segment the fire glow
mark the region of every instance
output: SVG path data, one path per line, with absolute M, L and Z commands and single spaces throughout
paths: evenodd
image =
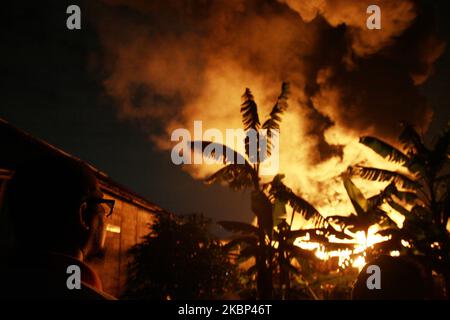
M 338 257 L 338 263 L 339 267 L 344 268 L 351 266 L 359 270 L 363 268 L 366 263 L 365 256 L 366 249 L 377 243 L 385 241 L 389 239 L 389 237 L 384 237 L 376 233 L 378 230 L 378 226 L 373 226 L 369 228 L 368 236 L 366 237 L 363 231 L 352 234 L 354 240 L 348 240 L 330 239 L 331 242 L 342 243 L 350 243 L 354 244 L 354 250 L 344 250 L 326 251 L 321 244 L 314 242 L 309 242 L 309 234 L 303 238 L 299 238 L 293 243 L 303 249 L 316 251 L 315 252 L 316 257 L 322 260 L 327 260 L 333 257 Z
M 419 4 L 411 0 L 377 1 L 383 12 L 383 28 L 374 32 L 366 27 L 367 7 L 372 4 L 370 0 L 314 1 L 307 0 L 249 1 L 192 1 L 188 3 L 172 1 L 131 2 L 123 0 L 105 1 L 108 10 L 98 10 L 95 23 L 102 41 L 103 55 L 98 57 L 108 73 L 103 85 L 107 94 L 116 99 L 120 117 L 135 120 L 151 120 L 158 125 L 148 127 L 150 137 L 159 149 L 169 151 L 174 147 L 168 138 L 176 128 L 186 128 L 194 136 L 194 120 L 201 119 L 204 127 L 218 129 L 224 136 L 227 128 L 243 128 L 239 111 L 242 94 L 247 86 L 252 89 L 261 114 L 268 114 L 282 81 L 289 81 L 291 85 L 289 108 L 283 115 L 280 131 L 279 172 L 286 176 L 285 183 L 310 203 L 324 216 L 349 215 L 353 210 L 340 177 L 350 165 L 360 164 L 400 172 L 400 166 L 386 161 L 357 142 L 362 135 L 376 135 L 395 145 L 399 120 L 409 121 L 425 132 L 430 122 L 431 108 L 418 89 L 428 78 L 445 45 L 427 23 L 431 19 L 423 19 Z M 364 249 L 382 240 L 373 229 L 366 238 L 357 233 L 352 266 L 361 266 L 364 261 Z M 194 165 L 182 166 L 194 179 L 203 179 L 219 169 L 221 165 Z M 386 183 L 376 182 L 367 183 L 355 177 L 354 182 L 367 198 L 385 188 Z M 351 252 L 326 252 L 315 246 L 316 254 L 323 259 L 338 255 L 342 265 Z M 388 214 L 399 226 L 402 222 L 400 215 L 391 209 Z M 154 18 L 157 12 L 165 12 L 172 22 Z M 302 219 L 296 218 L 292 228 L 308 227 Z M 128 19 L 127 13 L 143 19 Z M 399 64 L 404 68 L 391 68 Z M 153 127 L 163 129 L 154 132 Z M 409 57 L 406 65 L 404 55 Z

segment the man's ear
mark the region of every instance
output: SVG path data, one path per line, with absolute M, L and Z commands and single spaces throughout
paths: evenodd
M 79 214 L 80 224 L 86 231 L 90 229 L 90 218 L 88 214 L 87 202 L 84 202 L 80 205 L 79 210 Z

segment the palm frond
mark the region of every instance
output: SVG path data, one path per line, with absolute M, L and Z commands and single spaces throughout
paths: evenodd
M 292 244 L 288 244 L 287 243 L 286 248 L 288 251 L 296 260 L 300 262 L 305 259 L 306 260 L 313 260 L 317 259 L 313 251 L 304 249 Z
M 416 189 L 420 188 L 420 184 L 403 174 L 397 172 L 381 169 L 369 167 L 359 166 L 352 167 L 352 171 L 357 172 L 362 178 L 367 179 L 372 181 L 393 182 L 403 188 L 408 189 Z
M 408 156 L 396 148 L 389 144 L 375 137 L 368 136 L 364 136 L 360 138 L 359 142 L 363 144 L 371 149 L 384 158 L 395 163 L 399 163 L 404 164 L 408 162 Z
M 366 231 L 370 226 L 376 222 L 372 215 L 371 216 L 371 211 L 369 211 L 363 215 L 364 216 L 352 214 L 348 216 L 331 216 L 326 218 L 342 226 L 344 230 L 346 229 L 354 233 L 358 231 Z
M 411 212 L 395 201 L 391 199 L 389 201 L 388 199 L 388 204 L 395 210 L 399 213 L 406 217 L 406 218 L 410 217 L 411 213 Z
M 303 216 L 307 220 L 313 220 L 315 226 L 320 226 L 324 224 L 325 219 L 315 207 L 308 202 L 291 191 L 286 194 L 289 204 L 293 209 L 297 213 Z
M 290 88 L 288 83 L 282 82 L 281 92 L 276 102 L 271 111 L 268 119 L 263 123 L 262 128 L 267 130 L 267 152 L 270 156 L 273 145 L 272 139 L 277 133 L 280 129 L 281 116 L 284 111 L 288 108 L 287 100 L 290 92 Z
M 258 183 L 258 179 L 256 173 L 253 168 L 248 164 L 244 165 L 236 164 L 229 164 L 205 179 L 205 183 L 209 184 L 217 182 L 224 182 L 228 184 L 231 189 L 236 190 L 240 190 L 254 187 Z
M 399 137 L 399 141 L 403 143 L 404 147 L 407 151 L 408 155 L 417 154 L 415 153 L 422 154 L 427 154 L 428 150 L 425 146 L 420 136 L 413 126 L 409 123 L 403 122 L 402 124 L 403 128 L 402 132 Z
M 250 224 L 242 222 L 234 221 L 218 221 L 220 222 L 216 222 L 226 230 L 232 232 L 236 232 L 246 234 L 258 235 L 258 228 Z
M 317 227 L 323 225 L 325 219 L 315 207 L 311 204 L 301 197 L 295 194 L 290 188 L 286 186 L 283 182 L 284 175 L 279 174 L 274 177 L 270 183 L 263 186 L 264 188 L 268 190 L 270 196 L 275 199 L 278 199 L 289 204 L 295 212 L 299 214 L 309 221 L 311 218 Z
M 314 229 L 306 229 L 292 230 L 287 232 L 287 239 L 296 239 L 301 237 L 305 237 L 308 234 L 316 233 L 319 230 L 324 232 L 327 230 L 325 229 L 316 229 L 312 228 Z
M 243 155 L 231 148 L 227 146 L 222 144 L 209 141 L 192 141 L 189 145 L 193 151 L 201 154 L 217 161 L 221 161 L 225 164 L 248 164 L 248 163 Z
M 244 236 L 235 238 L 231 240 L 222 247 L 227 251 L 232 250 L 238 247 L 245 246 L 257 246 L 257 243 L 258 239 L 253 235 L 247 235 L 249 236 Z
M 368 204 L 369 207 L 372 208 L 377 207 L 383 204 L 384 201 L 387 196 L 385 192 L 384 193 L 383 191 L 378 194 L 368 198 L 367 200 Z
M 346 177 L 344 179 L 344 186 L 350 199 L 352 204 L 355 209 L 358 216 L 363 218 L 366 214 L 369 208 L 369 204 L 367 200 L 362 193 L 358 187 L 352 182 L 350 178 Z
M 353 237 L 345 233 L 346 232 L 336 230 L 331 224 L 328 224 L 327 228 L 325 229 L 328 237 L 333 236 L 339 239 L 344 240 L 349 240 L 353 239 Z
M 400 201 L 407 203 L 413 203 L 418 200 L 418 196 L 415 192 L 405 191 L 401 191 L 396 187 L 395 183 L 391 183 L 383 192 L 387 195 L 393 195 Z
M 409 204 L 415 203 L 419 199 L 418 195 L 414 192 L 406 191 L 400 191 L 396 186 L 394 182 L 392 182 L 378 194 L 371 197 L 367 199 L 369 204 L 369 208 L 375 208 L 380 206 L 386 201 L 392 200 L 392 195 L 399 201 L 406 203 L 411 203 Z
M 352 214 L 348 216 L 346 216 L 336 215 L 327 217 L 327 221 L 331 221 L 343 226 L 345 228 L 344 229 L 355 226 L 358 224 L 358 218 L 356 215 Z
M 241 108 L 241 112 L 243 120 L 244 128 L 245 132 L 251 129 L 258 131 L 260 127 L 260 122 L 258 114 L 257 105 L 254 99 L 255 98 L 248 87 L 242 97 L 243 101 Z
M 396 224 L 385 211 L 379 208 L 372 208 L 370 211 L 371 219 L 373 222 L 373 224 L 378 224 L 381 226 L 396 226 Z

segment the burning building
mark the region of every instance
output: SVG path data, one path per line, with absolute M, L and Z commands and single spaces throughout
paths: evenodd
M 96 257 L 91 258 L 89 263 L 98 273 L 102 280 L 104 290 L 109 293 L 118 296 L 123 292 L 126 279 L 126 270 L 128 262 L 127 251 L 141 239 L 149 230 L 148 225 L 152 223 L 158 214 L 165 214 L 161 208 L 144 198 L 131 191 L 112 180 L 108 175 L 89 164 L 87 164 L 96 174 L 105 198 L 115 200 L 114 213 L 107 226 L 107 236 L 104 251 Z M 3 119 L 0 119 L 0 143 L 1 147 L 0 160 L 0 207 L 2 206 L 4 193 L 8 182 L 18 164 L 25 160 L 52 155 L 52 156 L 69 157 L 78 161 L 83 161 L 15 127 Z M 2 211 L 1 227 L 2 231 L 1 252 L 4 253 L 7 246 L 11 244 L 12 238 Z

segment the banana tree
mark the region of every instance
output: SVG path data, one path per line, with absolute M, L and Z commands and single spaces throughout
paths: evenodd
M 278 285 L 278 292 L 277 297 L 282 299 L 289 298 L 291 286 L 292 276 L 302 277 L 302 270 L 300 266 L 307 264 L 315 264 L 317 261 L 314 251 L 303 249 L 294 244 L 295 240 L 309 235 L 309 241 L 319 243 L 326 246 L 328 243 L 329 230 L 325 228 L 319 228 L 292 230 L 290 225 L 283 219 L 273 230 L 273 243 L 264 247 L 268 252 L 265 254 L 271 257 L 270 266 L 270 277 L 276 278 Z M 234 250 L 239 249 L 238 259 L 238 263 L 242 263 L 250 259 L 254 259 L 255 264 L 249 267 L 248 272 L 249 276 L 259 272 L 260 257 L 262 248 L 259 244 L 259 229 L 255 226 L 245 223 L 234 221 L 220 221 L 219 224 L 228 231 L 234 232 L 236 236 L 225 246 L 225 250 Z M 317 295 L 307 286 L 309 292 L 313 298 L 317 298 Z
M 223 145 L 219 145 L 210 141 L 204 141 L 200 143 L 202 150 L 212 146 L 214 150 L 222 150 L 222 153 L 210 154 L 218 160 L 223 160 L 225 166 L 204 180 L 208 183 L 221 182 L 236 190 L 251 189 L 251 208 L 256 218 L 257 225 L 254 230 L 255 241 L 256 259 L 256 268 L 258 297 L 262 299 L 271 299 L 273 295 L 272 262 L 273 253 L 272 246 L 274 223 L 272 213 L 272 204 L 264 190 L 260 175 L 260 167 L 265 155 L 271 154 L 273 143 L 273 138 L 280 129 L 281 116 L 288 106 L 289 85 L 283 82 L 281 92 L 266 121 L 261 124 L 258 112 L 258 108 L 250 89 L 246 89 L 242 97 L 241 113 L 245 132 L 252 130 L 258 132 L 256 136 L 257 142 L 257 153 L 251 152 L 249 137 L 247 134 L 244 142 L 245 146 L 245 155 L 242 154 Z M 316 211 L 311 211 L 307 205 L 302 207 L 302 203 L 298 203 L 297 212 L 319 219 L 320 214 Z M 264 136 L 259 134 L 260 129 L 267 130 Z M 198 144 L 194 141 L 191 146 L 196 152 L 195 147 Z
M 360 142 L 374 151 L 387 160 L 401 165 L 405 172 L 391 171 L 380 168 L 356 166 L 354 172 L 364 178 L 373 181 L 391 182 L 382 192 L 384 196 L 384 201 L 405 217 L 402 229 L 392 228 L 383 231 L 383 234 L 391 236 L 391 240 L 383 244 L 380 248 L 398 250 L 402 253 L 425 257 L 426 262 L 431 269 L 443 275 L 445 279 L 447 296 L 450 297 L 450 236 L 447 226 L 450 214 L 450 121 L 442 132 L 429 148 L 412 125 L 404 123 L 402 132 L 399 138 L 402 150 L 395 147 L 375 137 L 361 137 Z M 408 242 L 408 248 L 402 245 L 402 240 Z
M 348 248 L 348 244 L 336 243 L 330 243 L 328 238 L 332 235 L 338 238 L 348 239 L 347 235 L 334 229 L 320 214 L 313 206 L 301 197 L 297 195 L 282 182 L 284 175 L 276 175 L 270 182 L 262 186 L 271 207 L 272 220 L 271 242 L 265 245 L 266 255 L 270 257 L 270 270 L 271 276 L 278 280 L 278 297 L 284 299 L 290 297 L 291 281 L 293 275 L 302 277 L 302 271 L 300 266 L 307 264 L 315 264 L 317 260 L 314 251 L 302 249 L 293 243 L 298 239 L 308 236 L 310 242 L 318 243 L 329 249 L 335 250 L 337 246 Z M 227 248 L 231 249 L 240 248 L 239 261 L 243 262 L 251 258 L 255 259 L 255 264 L 248 269 L 250 274 L 258 271 L 261 252 L 261 247 L 258 242 L 260 229 L 250 224 L 232 221 L 222 221 L 218 223 L 227 230 L 241 235 L 228 243 Z M 299 215 L 311 223 L 313 228 L 292 230 L 294 215 Z M 285 213 L 288 205 L 292 208 L 291 224 L 287 222 Z M 313 298 L 318 298 L 308 285 L 307 289 Z
M 347 216 L 331 216 L 327 217 L 327 220 L 340 224 L 343 228 L 343 230 L 347 229 L 353 233 L 363 230 L 366 241 L 366 248 L 367 246 L 368 232 L 370 227 L 377 224 L 383 227 L 390 227 L 396 224 L 391 219 L 388 214 L 379 207 L 385 197 L 384 192 L 369 198 L 366 198 L 358 187 L 351 180 L 348 175 L 345 175 L 343 179 L 344 186 L 355 211 L 355 212 Z

